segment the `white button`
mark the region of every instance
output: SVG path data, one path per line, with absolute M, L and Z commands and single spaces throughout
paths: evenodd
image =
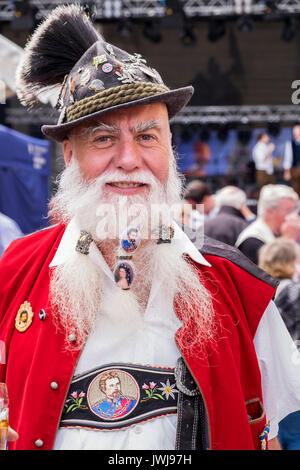
M 43 442 L 41 439 L 37 439 L 35 442 L 36 447 L 42 447 L 44 443 Z
M 50 387 L 51 385 L 51 389 L 55 390 L 58 389 L 58 384 L 55 382 L 51 382 Z
M 74 334 L 70 334 L 69 337 L 69 341 L 71 342 L 75 342 L 76 340 L 76 335 Z
M 141 426 L 136 426 L 135 429 L 134 428 L 136 434 L 141 434 L 142 433 L 142 429 Z

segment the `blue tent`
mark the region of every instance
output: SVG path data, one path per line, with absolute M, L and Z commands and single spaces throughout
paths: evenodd
M 49 182 L 51 167 L 51 147 L 48 141 L 31 137 L 0 125 L 0 211 L 17 222 L 23 233 L 27 234 L 44 227 L 49 226 L 47 216 L 49 196 Z

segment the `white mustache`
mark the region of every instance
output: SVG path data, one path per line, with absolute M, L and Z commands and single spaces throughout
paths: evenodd
M 104 173 L 100 176 L 95 179 L 96 184 L 104 187 L 105 184 L 118 182 L 119 183 L 137 183 L 152 186 L 159 183 L 156 177 L 149 173 L 145 171 L 138 171 L 127 174 L 123 172 L 119 171 L 109 172 L 109 171 Z

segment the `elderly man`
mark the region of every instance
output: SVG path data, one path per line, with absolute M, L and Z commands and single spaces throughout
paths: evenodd
M 262 188 L 258 202 L 258 216 L 257 220 L 242 231 L 239 236 L 235 244 L 241 251 L 255 263 L 258 263 L 258 251 L 261 246 L 268 242 L 272 242 L 277 236 L 281 235 L 298 241 L 300 234 L 300 220 L 298 216 L 298 195 L 293 189 L 286 185 L 267 185 Z
M 272 301 L 276 283 L 232 248 L 208 242 L 199 251 L 186 234 L 173 222 L 168 223 L 167 208 L 180 201 L 181 187 L 172 150 L 169 119 L 185 105 L 192 92 L 190 87 L 173 90 L 167 88 L 156 71 L 149 67 L 139 54 L 131 55 L 105 42 L 87 18 L 74 6 L 57 8 L 37 30 L 29 42 L 19 76 L 19 95 L 24 103 L 33 104 L 38 89 L 63 82 L 60 98 L 61 114 L 58 125 L 42 127 L 45 134 L 61 142 L 66 165 L 51 209 L 61 221 L 58 225 L 13 242 L 4 255 L 0 267 L 0 339 L 5 342 L 7 351 L 6 364 L 1 366 L 1 381 L 6 381 L 10 398 L 10 425 L 20 437 L 10 432 L 10 449 L 150 449 L 155 450 L 230 449 L 257 449 L 276 446 L 278 422 L 285 415 L 300 408 L 300 400 L 295 384 L 300 376 L 298 365 L 291 360 L 292 342 Z M 92 408 L 99 400 L 99 382 L 105 372 L 117 374 L 123 382 L 122 390 L 136 401 L 124 414 L 103 417 Z M 119 244 L 127 225 L 139 229 L 141 241 L 135 253 L 126 254 Z M 114 275 L 120 264 L 127 265 L 134 278 L 129 290 L 116 285 Z M 21 332 L 15 322 L 21 309 L 27 311 L 29 320 Z
M 215 197 L 216 205 L 219 210 L 216 216 L 205 222 L 204 229 L 206 235 L 227 244 L 234 246 L 235 243 L 240 233 L 248 226 L 249 222 L 255 219 L 255 215 L 249 209 L 246 204 L 247 197 L 245 192 L 239 188 L 234 186 L 225 186 L 216 193 Z

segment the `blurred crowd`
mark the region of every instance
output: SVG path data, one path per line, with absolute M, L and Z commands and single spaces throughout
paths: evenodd
M 299 212 L 300 178 L 300 124 L 293 127 L 293 140 L 287 144 L 283 161 L 284 181 L 276 184 L 272 159 L 274 147 L 266 133 L 259 135 L 252 155 L 255 168 L 257 196 L 256 205 L 250 204 L 245 190 L 237 186 L 229 185 L 213 192 L 207 182 L 197 179 L 190 181 L 185 188 L 184 203 L 178 215 L 178 222 L 188 226 L 195 231 L 201 231 L 204 235 L 235 247 L 262 269 L 278 280 L 278 288 L 274 299 L 286 327 L 298 348 L 300 341 L 300 216 Z M 279 424 L 279 439 L 283 450 L 300 449 L 300 411 L 288 415 Z

